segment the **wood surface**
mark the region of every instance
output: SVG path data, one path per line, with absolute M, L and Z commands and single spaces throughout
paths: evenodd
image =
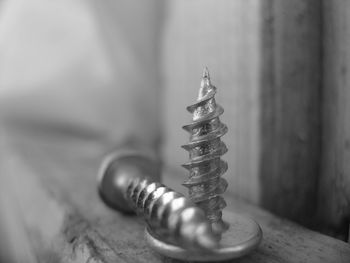
M 323 226 L 328 234 L 332 234 L 343 239 L 349 238 L 350 208 L 350 101 L 350 6 L 350 2 L 345 0 L 341 1 L 323 1 L 324 37 L 323 44 L 324 48 L 323 65 L 323 123 L 322 160 L 318 208 L 319 217 Z
M 262 80 L 259 91 L 261 95 L 260 141 L 261 147 L 260 157 L 259 184 L 261 196 L 260 205 L 279 215 L 313 227 L 315 223 L 315 212 L 317 202 L 318 182 L 320 164 L 321 108 L 321 72 L 322 68 L 321 59 L 321 8 L 319 0 L 277 1 L 263 1 L 262 8 L 262 43 L 261 58 Z
M 96 174 L 102 158 L 109 146 L 97 138 L 84 138 L 81 134 L 69 132 L 51 133 L 46 130 L 20 128 L 16 127 L 1 133 L 1 170 L 0 177 L 2 187 L 12 194 L 11 198 L 1 203 L 14 213 L 0 214 L 1 225 L 6 227 L 8 233 L 18 232 L 17 237 L 12 238 L 12 251 L 18 251 L 14 262 L 161 262 L 176 262 L 152 252 L 147 246 L 143 237 L 144 226 L 143 221 L 132 216 L 126 216 L 107 208 L 98 197 L 96 186 Z M 262 227 L 264 234 L 263 242 L 258 249 L 237 262 L 350 262 L 350 246 L 344 242 L 306 229 L 288 221 L 279 218 L 261 209 L 238 200 L 229 193 L 225 195 L 228 205 L 227 210 L 241 213 L 254 218 Z M 173 170 L 165 170 L 165 183 L 174 188 L 183 191 L 184 189 L 180 184 L 181 178 L 175 175 Z M 12 221 L 4 220 L 4 216 L 8 218 L 16 218 L 22 224 L 16 225 Z

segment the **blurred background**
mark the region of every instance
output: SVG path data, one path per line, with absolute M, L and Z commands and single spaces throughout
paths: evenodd
M 186 178 L 186 171 L 179 166 L 189 158 L 180 146 L 188 141 L 188 134 L 180 128 L 190 122 L 191 115 L 184 109 L 195 101 L 199 87 L 203 67 L 208 66 L 213 84 L 218 88 L 217 100 L 226 110 L 221 120 L 228 125 L 229 133 L 222 138 L 230 150 L 223 158 L 229 162 L 229 170 L 225 176 L 229 183 L 229 193 L 310 228 L 348 241 L 350 213 L 350 75 L 348 71 L 350 64 L 350 3 L 344 0 L 330 1 L 313 0 L 281 1 L 236 0 L 200 1 L 122 1 L 62 0 L 58 1 L 38 0 L 1 0 L 0 5 L 0 113 L 3 126 L 14 126 L 24 130 L 36 131 L 41 129 L 56 134 L 71 134 L 100 141 L 106 152 L 128 144 L 155 149 L 167 167 L 176 170 L 180 177 Z M 1 196 L 2 207 L 6 207 L 6 196 Z

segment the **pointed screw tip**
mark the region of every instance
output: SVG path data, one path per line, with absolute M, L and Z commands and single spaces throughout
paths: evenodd
M 202 99 L 205 96 L 212 90 L 212 87 L 209 72 L 207 67 L 205 67 L 203 72 L 203 76 L 201 82 L 199 93 L 197 99 L 198 100 Z
M 207 66 L 206 66 L 203 71 L 203 76 L 202 74 L 203 78 L 211 79 L 210 78 L 209 71 Z

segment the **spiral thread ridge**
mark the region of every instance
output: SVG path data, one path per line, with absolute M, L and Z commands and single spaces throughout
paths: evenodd
M 126 192 L 126 199 L 131 207 L 133 207 L 137 214 L 143 216 L 152 234 L 164 241 L 185 247 L 187 249 L 211 249 L 217 246 L 218 242 L 217 238 L 213 233 L 210 225 L 202 209 L 199 208 L 188 199 L 181 194 L 176 192 L 162 184 L 155 182 L 150 182 L 146 179 L 131 179 Z
M 219 117 L 224 111 L 222 107 L 215 102 L 216 87 L 211 84 L 209 73 L 207 68 L 205 68 L 202 79 L 198 97 L 196 103 L 186 108 L 192 115 L 192 121 L 190 124 L 183 126 L 183 129 L 190 133 L 190 141 L 182 147 L 189 152 L 189 161 L 182 166 L 189 171 L 189 179 L 182 184 L 188 188 L 190 199 L 197 205 L 205 211 L 208 219 L 211 223 L 214 231 L 219 233 L 226 230 L 228 226 L 222 219 L 222 209 L 227 205 L 221 194 L 224 193 L 227 187 L 227 181 L 220 177 L 226 172 L 228 167 L 226 162 L 221 160 L 221 156 L 227 152 L 227 148 L 224 142 L 221 141 L 221 137 L 227 133 L 227 126 L 221 122 Z

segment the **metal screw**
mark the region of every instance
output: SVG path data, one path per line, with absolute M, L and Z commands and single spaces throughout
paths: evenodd
M 204 70 L 198 97 L 196 103 L 186 108 L 193 116 L 192 123 L 182 127 L 190 133 L 190 142 L 182 147 L 189 152 L 190 161 L 182 166 L 190 171 L 189 179 L 182 184 L 189 188 L 189 198 L 205 211 L 208 219 L 212 225 L 213 231 L 219 234 L 228 229 L 228 225 L 222 219 L 222 210 L 227 204 L 221 195 L 227 188 L 227 181 L 221 177 L 227 170 L 228 166 L 226 162 L 219 158 L 228 151 L 225 144 L 220 138 L 227 133 L 227 126 L 220 121 L 219 116 L 223 114 L 224 110 L 221 106 L 217 104 L 214 97 L 216 93 L 216 87 L 211 84 L 209 73 L 207 67 Z
M 120 153 L 114 154 L 105 159 L 99 174 L 99 192 L 103 200 L 112 207 L 124 212 L 129 212 L 133 211 L 143 216 L 147 223 L 146 234 L 148 240 L 165 242 L 173 245 L 177 247 L 183 247 L 190 251 L 195 250 L 210 250 L 216 247 L 218 243 L 218 239 L 212 232 L 210 224 L 207 220 L 204 211 L 196 206 L 188 199 L 164 185 L 157 182 L 152 182 L 149 178 L 154 177 L 152 170 L 155 164 L 151 159 L 144 155 L 134 152 Z
M 208 219 L 211 223 L 212 229 L 220 239 L 218 247 L 204 253 L 189 253 L 185 250 L 165 243 L 157 242 L 151 243 L 153 248 L 164 254 L 169 254 L 173 257 L 180 259 L 200 261 L 216 261 L 237 258 L 247 254 L 257 247 L 262 238 L 262 231 L 258 224 L 254 221 L 246 217 L 228 211 L 223 215 L 222 210 L 226 205 L 225 201 L 220 195 L 225 192 L 227 185 L 227 181 L 221 178 L 222 174 L 227 171 L 227 163 L 220 159 L 221 155 L 227 152 L 226 146 L 220 139 L 227 131 L 227 126 L 220 122 L 219 117 L 223 112 L 223 108 L 216 103 L 214 97 L 217 89 L 211 84 L 208 70 L 205 68 L 198 97 L 197 102 L 186 109 L 193 114 L 193 119 L 191 124 L 184 126 L 184 129 L 191 133 L 190 142 L 182 147 L 189 151 L 190 161 L 182 166 L 190 171 L 190 178 L 184 184 L 189 190 L 189 196 L 195 203 L 205 211 Z

